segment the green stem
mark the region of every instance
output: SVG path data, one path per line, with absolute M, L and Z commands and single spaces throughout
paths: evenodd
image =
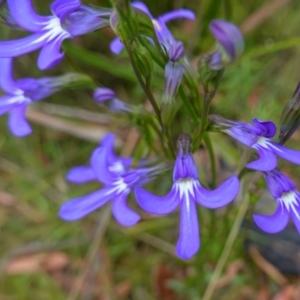
M 216 187 L 216 179 L 217 175 L 216 172 L 216 168 L 215 157 L 213 147 L 209 136 L 206 132 L 206 134 L 204 134 L 204 140 L 208 151 L 210 162 L 211 169 L 212 175 L 211 187 L 214 188 Z

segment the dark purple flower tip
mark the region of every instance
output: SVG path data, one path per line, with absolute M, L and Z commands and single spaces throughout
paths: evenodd
M 108 88 L 97 88 L 96 90 L 95 88 L 93 95 L 93 99 L 98 102 L 103 102 L 109 100 L 110 100 L 116 97 L 116 93 L 112 90 Z
M 178 41 L 174 41 L 170 46 L 168 53 L 170 61 L 174 62 L 180 59 L 184 54 L 184 47 L 182 42 Z
M 244 50 L 244 42 L 243 37 L 238 27 L 232 23 L 222 20 L 213 20 L 210 24 L 210 30 L 216 40 L 218 44 L 221 48 L 219 53 L 220 57 L 214 57 L 212 65 L 219 65 L 223 62 L 223 65 L 234 61 L 241 55 Z
M 260 136 L 261 135 L 268 138 L 273 138 L 276 133 L 276 126 L 273 122 L 269 121 L 263 121 L 255 118 L 251 120 L 253 124 L 260 132 Z

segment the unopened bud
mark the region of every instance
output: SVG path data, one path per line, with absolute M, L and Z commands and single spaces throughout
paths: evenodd
M 175 62 L 179 60 L 184 54 L 184 47 L 182 42 L 178 41 L 174 41 L 170 46 L 168 53 L 170 61 Z
M 185 133 L 179 136 L 177 140 L 177 146 L 178 152 L 182 154 L 186 154 L 190 153 L 191 143 L 192 145 L 192 139 L 190 135 Z
M 109 100 L 110 100 L 116 97 L 116 95 L 114 91 L 108 88 L 96 88 L 93 94 L 93 99 L 97 102 L 103 102 Z

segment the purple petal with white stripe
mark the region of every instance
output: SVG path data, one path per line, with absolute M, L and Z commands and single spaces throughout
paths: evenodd
M 128 193 L 122 193 L 114 197 L 112 204 L 112 213 L 115 218 L 117 222 L 124 226 L 130 226 L 134 225 L 140 220 L 140 216 L 138 214 L 128 207 L 126 202 L 127 200 Z
M 62 205 L 59 212 L 59 217 L 67 221 L 75 221 L 80 219 L 90 213 L 99 208 L 109 201 L 113 196 L 110 188 L 104 188 L 92 193 L 85 196 L 80 197 L 71 199 Z
M 197 213 L 195 201 L 192 199 L 185 198 L 181 199 L 180 212 L 180 235 L 176 247 L 176 254 L 182 259 L 186 260 L 192 257 L 199 249 L 200 245 L 199 230 Z
M 271 148 L 274 153 L 280 157 L 286 160 L 299 165 L 300 163 L 300 151 L 293 150 L 275 143 L 274 142 L 270 142 Z

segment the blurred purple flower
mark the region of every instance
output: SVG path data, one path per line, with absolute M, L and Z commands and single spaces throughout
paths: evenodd
M 58 76 L 58 78 L 53 77 L 37 79 L 29 78 L 25 78 L 14 81 L 12 74 L 12 58 L 0 58 L 0 88 L 7 94 L 0 96 L 0 115 L 9 112 L 9 116 L 8 123 L 10 131 L 16 136 L 21 137 L 29 134 L 32 132 L 31 128 L 26 119 L 25 114 L 27 106 L 34 102 L 38 101 L 49 96 L 59 90 L 63 84 Z
M 128 207 L 126 203 L 128 194 L 137 186 L 142 185 L 151 180 L 152 176 L 161 170 L 159 166 L 147 168 L 138 167 L 134 169 L 130 168 L 133 161 L 132 158 L 119 158 L 114 154 L 113 147 L 115 139 L 115 135 L 111 134 L 107 134 L 102 140 L 101 145 L 93 153 L 90 160 L 91 166 L 80 166 L 72 168 L 67 175 L 68 180 L 75 183 L 84 183 L 93 180 L 97 180 L 104 185 L 102 189 L 87 195 L 69 200 L 61 206 L 59 216 L 66 221 L 74 221 L 79 219 L 99 208 L 112 199 L 112 213 L 116 220 L 123 226 L 130 226 L 135 224 L 141 219 L 139 215 Z
M 254 220 L 258 226 L 264 231 L 271 233 L 276 233 L 284 229 L 286 226 L 290 217 L 291 217 L 299 233 L 300 233 L 300 193 L 296 189 L 295 184 L 286 176 L 276 169 L 272 171 L 264 173 L 264 176 L 271 194 L 277 202 L 277 208 L 273 215 L 269 216 L 259 215 L 253 215 Z
M 295 151 L 280 145 L 272 141 L 271 138 L 275 136 L 276 131 L 276 127 L 274 123 L 270 121 L 261 121 L 257 119 L 252 120 L 253 125 L 247 124 L 247 123 L 228 121 L 227 127 L 230 126 L 230 128 L 222 130 L 243 144 L 254 149 L 258 152 L 259 159 L 247 164 L 246 167 L 252 169 L 260 171 L 270 171 L 277 167 L 277 160 L 276 155 L 284 159 L 296 164 L 300 164 L 300 151 Z
M 53 16 L 41 16 L 35 13 L 32 5 L 31 0 L 23 0 L 21 4 L 16 0 L 7 0 L 11 15 L 17 24 L 24 29 L 34 33 L 31 35 L 17 40 L 5 41 L 0 41 L 0 57 L 16 57 L 36 50 L 42 48 L 38 58 L 38 66 L 41 70 L 53 67 L 63 59 L 64 53 L 60 52 L 61 45 L 64 39 L 71 38 L 88 33 L 97 29 L 108 26 L 109 22 L 107 18 L 110 16 L 110 12 L 98 10 L 81 4 L 80 0 L 57 0 L 52 3 L 51 8 Z
M 218 49 L 212 54 L 210 64 L 210 68 L 214 70 L 218 70 L 223 69 L 226 64 L 231 63 L 238 59 L 244 51 L 244 42 L 243 37 L 238 27 L 232 23 L 222 20 L 213 20 L 210 24 L 210 30 L 216 40 L 218 45 Z
M 231 202 L 237 195 L 239 188 L 239 182 L 237 176 L 233 176 L 227 180 L 220 186 L 216 189 L 211 191 L 203 188 L 200 184 L 198 178 L 198 171 L 192 155 L 189 151 L 190 139 L 189 135 L 180 135 L 178 145 L 179 151 L 175 163 L 173 174 L 173 185 L 170 192 L 165 196 L 156 196 L 139 187 L 135 188 L 135 193 L 138 204 L 146 211 L 150 213 L 163 215 L 171 212 L 180 206 L 180 235 L 177 243 L 176 250 L 177 255 L 183 259 L 189 259 L 197 252 L 200 246 L 199 230 L 196 206 L 196 202 L 205 207 L 213 209 L 219 208 Z
M 157 37 L 160 43 L 168 50 L 171 44 L 173 43 L 174 39 L 171 33 L 165 24 L 168 22 L 176 19 L 183 18 L 191 20 L 195 20 L 195 14 L 191 11 L 187 9 L 180 9 L 170 12 L 164 14 L 156 19 L 154 19 L 148 8 L 144 3 L 138 1 L 132 3 L 132 7 L 139 9 L 148 15 L 152 20 L 153 25 L 156 32 Z M 113 39 L 110 45 L 111 51 L 115 54 L 119 54 L 124 47 L 119 38 Z

